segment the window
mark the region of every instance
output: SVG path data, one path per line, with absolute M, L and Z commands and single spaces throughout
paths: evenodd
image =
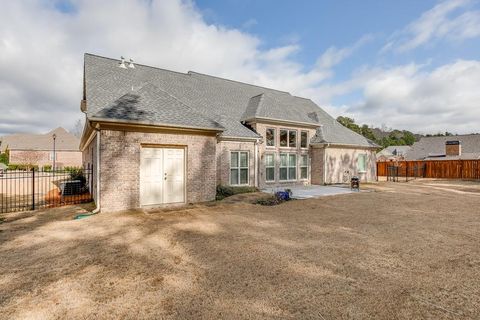
M 266 177 L 266 181 L 275 181 L 275 161 L 274 154 L 266 154 L 265 157 L 265 165 L 266 171 L 265 175 Z
M 359 173 L 360 172 L 366 172 L 367 156 L 366 154 L 359 154 L 357 161 L 357 165 Z
M 283 153 L 281 154 L 280 155 L 280 180 L 296 180 L 296 173 L 297 167 L 296 158 L 296 154 L 289 154 Z
M 230 185 L 243 185 L 248 184 L 249 171 L 248 166 L 248 152 L 231 152 L 230 175 Z
M 307 179 L 308 177 L 308 155 L 301 155 L 300 158 L 300 179 Z
M 280 147 L 292 147 L 292 148 L 296 147 L 297 143 L 297 131 L 295 130 L 291 130 L 284 129 L 280 130 Z
M 301 131 L 301 148 L 307 148 L 308 146 L 308 132 L 306 131 Z
M 280 147 L 287 147 L 288 145 L 288 130 L 280 130 Z
M 296 147 L 297 139 L 297 135 L 296 137 L 297 132 L 294 130 L 289 130 L 289 147 Z
M 266 146 L 275 146 L 275 129 L 271 128 L 267 128 L 266 131 Z
M 54 159 L 55 157 L 55 156 L 54 152 L 50 152 L 49 155 L 49 160 L 56 160 Z

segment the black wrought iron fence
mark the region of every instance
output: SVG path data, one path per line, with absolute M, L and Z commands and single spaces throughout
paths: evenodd
M 425 173 L 426 165 L 424 164 L 414 164 L 412 165 L 395 165 L 387 166 L 387 181 L 392 181 L 397 182 L 404 179 L 407 183 L 410 180 L 425 177 Z
M 56 207 L 71 204 L 83 203 L 92 201 L 92 170 L 90 166 L 83 168 L 70 168 L 66 170 L 44 171 L 39 171 L 34 169 L 28 170 L 6 170 L 0 171 L 0 213 L 33 210 L 44 208 Z

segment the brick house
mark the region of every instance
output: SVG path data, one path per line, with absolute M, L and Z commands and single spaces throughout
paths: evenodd
M 87 116 L 80 146 L 83 153 L 83 162 L 94 166 L 94 196 L 98 207 L 106 211 L 214 200 L 217 185 L 276 187 L 299 185 L 340 183 L 346 175 L 357 175 L 364 181 L 375 180 L 375 144 L 343 126 L 309 99 L 293 96 L 289 93 L 194 72 L 182 73 L 86 54 L 84 66 L 84 85 L 81 109 Z
M 56 168 L 62 168 L 68 166 L 82 166 L 82 154 L 79 149 L 80 140 L 72 134 L 67 131 L 64 128 L 60 127 L 43 134 L 13 134 L 0 137 L 0 152 L 4 153 L 8 149 L 10 164 L 31 164 L 40 166 L 51 165 L 53 168 L 54 158 Z M 55 153 L 53 138 L 55 134 Z

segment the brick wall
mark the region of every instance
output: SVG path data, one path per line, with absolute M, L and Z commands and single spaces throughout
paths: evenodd
M 317 185 L 324 184 L 324 167 L 325 169 L 324 162 L 325 148 L 320 148 L 312 147 L 311 150 L 311 183 Z
M 161 133 L 150 133 L 119 131 L 111 131 L 101 130 L 101 150 L 100 157 L 101 167 L 100 181 L 101 207 L 102 211 L 116 211 L 140 207 L 140 156 L 141 144 L 187 146 L 186 157 L 187 166 L 186 185 L 186 202 L 190 203 L 214 200 L 216 191 L 216 135 L 203 135 L 165 132 Z
M 12 164 L 35 164 L 41 167 L 45 165 L 53 165 L 53 160 L 50 160 L 50 154 L 54 151 L 42 151 L 14 150 L 10 150 L 10 155 L 9 162 Z M 56 151 L 56 167 L 61 168 L 67 166 L 82 166 L 82 153 L 79 151 Z
M 230 185 L 230 151 L 247 151 L 249 154 L 249 185 L 254 187 L 255 183 L 255 146 L 254 142 L 221 141 L 217 145 L 216 151 L 217 159 L 217 184 L 226 185 Z
M 300 155 L 305 154 L 309 155 L 310 160 L 311 159 L 310 148 L 304 149 L 300 147 L 300 131 L 308 131 L 308 146 L 310 145 L 309 141 L 316 134 L 316 129 L 300 127 L 301 126 L 285 126 L 273 125 L 266 123 L 257 123 L 251 124 L 255 131 L 263 137 L 263 141 L 259 146 L 259 188 L 272 187 L 276 187 L 296 185 L 306 185 L 310 184 L 310 178 L 303 180 L 298 179 L 300 176 L 300 169 L 299 165 L 300 161 Z M 293 153 L 297 154 L 297 180 L 285 182 L 279 181 L 279 169 L 280 163 L 279 154 L 282 153 Z M 284 147 L 280 147 L 280 129 L 297 130 L 297 147 L 293 148 Z M 275 181 L 271 182 L 267 182 L 265 176 L 265 153 L 271 153 L 275 154 Z M 266 128 L 275 128 L 275 147 L 266 146 Z M 311 165 L 308 170 L 311 172 Z

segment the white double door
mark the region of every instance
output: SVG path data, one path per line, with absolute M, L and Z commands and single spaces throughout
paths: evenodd
M 141 148 L 140 179 L 140 202 L 142 206 L 157 205 L 172 203 L 181 203 L 185 202 L 185 150 L 182 148 Z

